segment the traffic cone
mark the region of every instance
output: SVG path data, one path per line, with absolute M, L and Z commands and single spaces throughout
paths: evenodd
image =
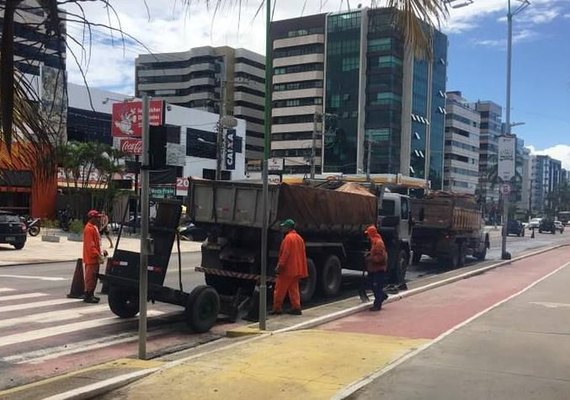
M 67 294 L 67 298 L 76 298 L 78 299 L 83 297 L 84 293 L 84 282 L 83 263 L 81 258 L 77 259 L 77 260 L 72 282 L 69 294 Z

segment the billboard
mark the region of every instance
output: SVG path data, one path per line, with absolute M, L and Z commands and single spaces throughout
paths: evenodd
M 498 177 L 501 181 L 506 182 L 510 181 L 514 177 L 515 173 L 515 160 L 516 152 L 515 148 L 516 144 L 516 137 L 500 136 L 498 143 Z
M 142 137 L 142 101 L 136 101 L 134 102 L 122 102 L 114 103 L 112 107 L 112 136 L 117 137 Z M 149 124 L 156 126 L 164 125 L 164 102 L 161 100 L 151 100 L 149 106 Z
M 236 133 L 235 129 L 228 129 L 226 133 L 225 148 L 225 170 L 235 170 L 236 162 L 235 157 L 235 143 Z

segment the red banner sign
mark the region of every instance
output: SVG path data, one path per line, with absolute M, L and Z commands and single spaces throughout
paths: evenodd
M 121 139 L 120 142 L 120 146 L 119 148 L 121 152 L 129 154 L 138 155 L 142 155 L 142 140 L 136 139 Z
M 189 180 L 190 179 L 186 178 L 177 177 L 176 188 L 177 191 L 180 191 L 187 192 L 189 187 Z
M 142 101 L 136 102 L 132 102 L 114 103 L 112 107 L 112 136 L 117 137 L 142 137 Z M 162 100 L 151 100 L 149 106 L 150 110 L 149 115 L 149 124 L 157 126 L 163 125 L 164 103 Z

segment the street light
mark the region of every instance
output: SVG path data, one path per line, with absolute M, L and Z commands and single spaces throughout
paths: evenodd
M 474 1 L 472 0 L 465 0 L 459 4 L 455 3 L 459 0 L 448 0 L 444 2 L 450 5 L 451 8 L 456 9 L 462 8 L 470 5 L 474 3 Z

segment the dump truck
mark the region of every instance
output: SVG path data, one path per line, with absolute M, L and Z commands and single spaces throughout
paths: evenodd
M 480 209 L 473 196 L 436 191 L 430 193 L 422 198 L 412 199 L 412 216 L 413 226 L 412 241 L 413 263 L 418 263 L 423 254 L 438 259 L 442 265 L 453 268 L 464 265 L 466 256 L 471 256 L 483 261 L 486 257 L 487 250 L 490 246 L 489 234 L 484 232 L 482 214 Z
M 313 187 L 306 185 L 291 185 L 283 184 L 269 185 L 268 280 L 273 281 L 273 272 L 276 265 L 282 234 L 279 229 L 280 221 L 290 218 L 296 221 L 296 229 L 305 240 L 308 263 L 309 277 L 301 282 L 300 289 L 302 302 L 308 302 L 317 291 L 326 296 L 334 296 L 339 292 L 342 278 L 342 268 L 361 271 L 364 265 L 364 258 L 369 246 L 363 230 L 378 221 L 378 197 L 373 194 L 347 192 Z M 216 289 L 221 296 L 224 313 L 236 318 L 253 293 L 260 276 L 261 264 L 262 206 L 262 185 L 257 183 L 221 181 L 191 180 L 189 190 L 187 211 L 192 221 L 209 232 L 209 236 L 203 244 L 201 266 L 195 269 L 204 273 L 206 283 Z M 393 264 L 400 267 L 399 261 Z

